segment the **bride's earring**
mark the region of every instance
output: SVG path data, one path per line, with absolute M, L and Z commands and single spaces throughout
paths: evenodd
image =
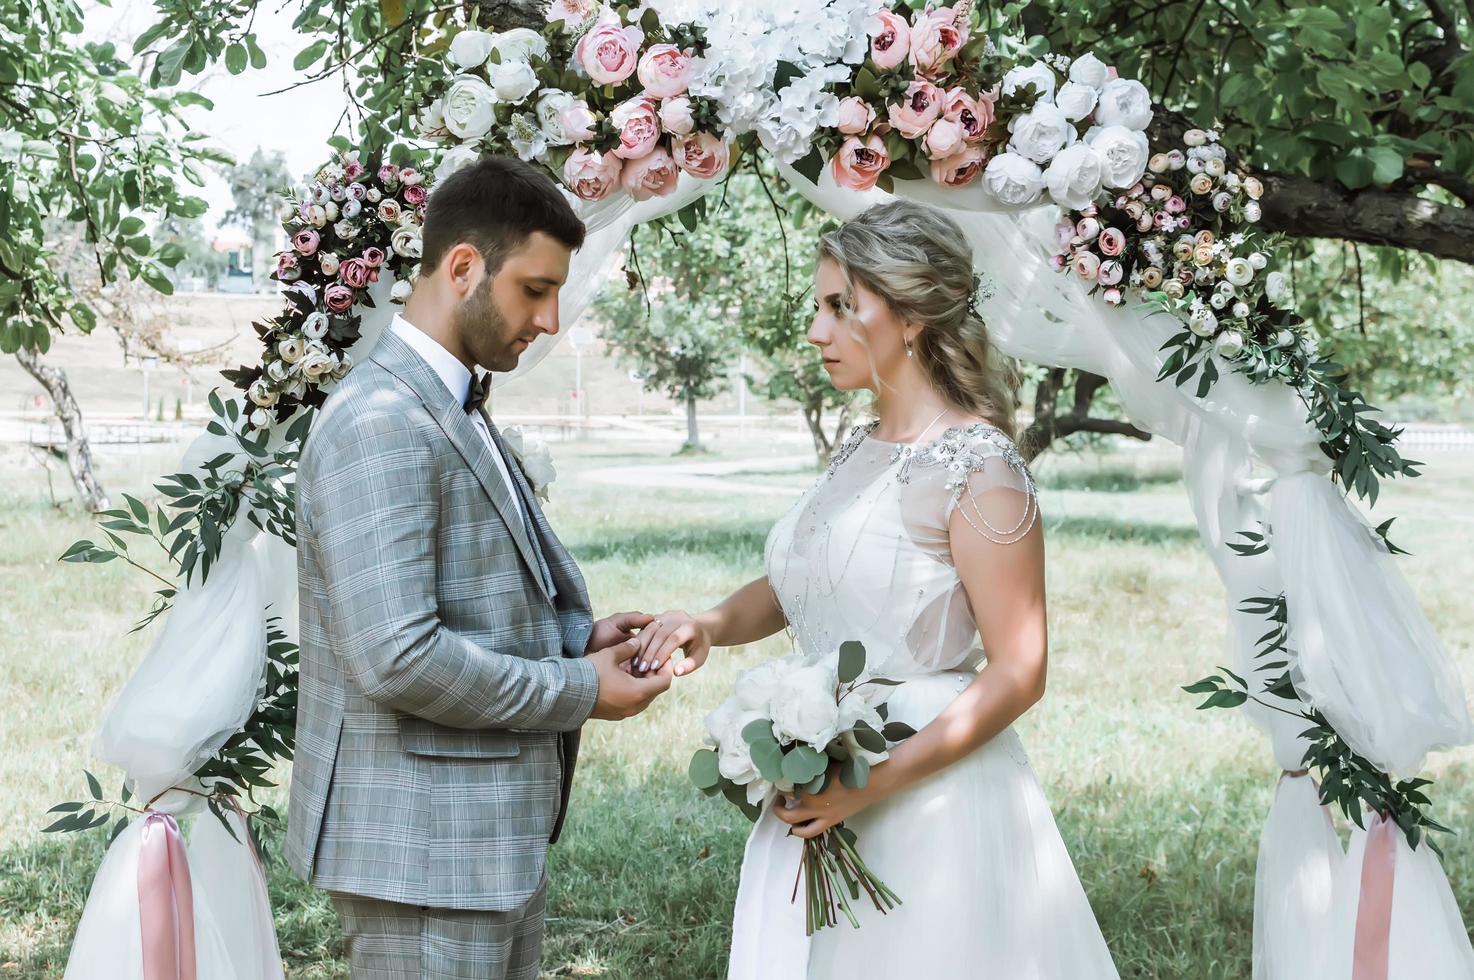
M 911 340 L 903 336 L 906 352 L 906 356 L 910 358 L 914 357 L 914 351 Z

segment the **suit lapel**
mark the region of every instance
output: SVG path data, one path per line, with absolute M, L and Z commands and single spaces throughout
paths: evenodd
M 408 385 L 425 405 L 469 467 L 502 518 L 519 552 L 546 599 L 552 601 L 538 558 L 529 539 L 526 525 L 510 495 L 510 489 L 501 478 L 492 455 L 493 450 L 477 430 L 471 418 L 455 400 L 440 379 L 416 352 L 391 332 L 386 332 L 370 357 Z

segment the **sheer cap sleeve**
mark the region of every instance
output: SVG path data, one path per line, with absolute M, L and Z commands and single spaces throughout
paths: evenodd
M 997 428 L 985 423 L 949 431 L 933 450 L 946 472 L 944 521 L 949 522 L 958 511 L 974 531 L 996 544 L 1012 544 L 1024 539 L 1039 518 L 1037 488 L 1023 456 L 1014 443 Z

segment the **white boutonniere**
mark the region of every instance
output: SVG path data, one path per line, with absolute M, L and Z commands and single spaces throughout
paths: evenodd
M 557 476 L 550 449 L 545 442 L 527 436 L 519 425 L 503 430 L 502 437 L 507 447 L 538 499 L 545 501 L 549 500 L 549 489 Z

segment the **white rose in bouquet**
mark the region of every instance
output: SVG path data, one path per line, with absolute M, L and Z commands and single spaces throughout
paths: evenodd
M 1064 83 L 1055 97 L 1055 103 L 1069 120 L 1076 121 L 1083 119 L 1091 113 L 1097 104 L 1098 98 L 1097 90 L 1093 87 L 1073 81 Z
M 548 144 L 556 146 L 563 146 L 571 143 L 561 119 L 561 114 L 566 110 L 573 108 L 579 101 L 571 94 L 560 89 L 548 89 L 539 96 L 536 106 L 536 114 L 540 128 Z
M 1094 201 L 1102 189 L 1102 170 L 1101 161 L 1092 147 L 1082 142 L 1063 149 L 1054 159 L 1044 174 L 1046 183 L 1055 202 L 1072 210 L 1080 210 Z
M 495 121 L 494 107 L 497 97 L 491 86 L 481 79 L 470 75 L 463 75 L 456 78 L 446 92 L 443 113 L 445 128 L 461 140 L 476 139 L 488 133 Z
M 514 61 L 495 66 L 490 74 L 494 92 L 497 99 L 504 102 L 517 103 L 539 88 L 538 78 L 533 68 L 525 62 Z
M 533 57 L 547 59 L 547 42 L 539 32 L 526 28 L 515 28 L 494 34 L 490 42 L 490 50 L 498 54 L 502 63 L 516 62 L 527 63 Z
M 1076 59 L 1070 66 L 1068 73 L 1069 78 L 1072 83 L 1088 86 L 1097 92 L 1105 86 L 1109 79 L 1109 67 L 1092 53 L 1088 53 Z
M 1103 181 L 1106 186 L 1116 188 L 1128 188 L 1135 184 L 1144 174 L 1149 156 L 1149 148 L 1145 134 L 1118 126 L 1107 126 L 1092 129 L 1086 136 L 1086 141 L 1094 150 L 1101 160 Z
M 1005 205 L 1016 207 L 1029 206 L 1037 201 L 1045 186 L 1043 172 L 1034 162 L 1016 153 L 1005 152 L 992 157 L 984 171 L 984 185 L 991 195 Z
M 1134 79 L 1117 78 L 1108 82 L 1102 90 L 1096 112 L 1096 120 L 1102 127 L 1121 126 L 1134 130 L 1144 130 L 1150 123 L 1153 116 L 1151 95 L 1142 83 Z
M 1038 92 L 1040 101 L 1052 100 L 1056 89 L 1057 77 L 1053 69 L 1042 62 L 1036 62 L 1027 66 L 1016 66 L 1005 73 L 1001 83 L 1003 95 L 1010 95 L 1032 82 Z
M 444 181 L 450 175 L 460 169 L 477 161 L 481 155 L 479 151 L 473 144 L 458 144 L 445 152 L 435 172 L 435 179 L 437 184 Z
M 1270 303 L 1282 308 L 1287 307 L 1290 299 L 1290 291 L 1288 279 L 1282 272 L 1277 270 L 1269 273 L 1265 281 L 1265 294 Z
M 1243 336 L 1236 331 L 1226 331 L 1217 338 L 1214 344 L 1214 350 L 1220 356 L 1226 359 L 1232 359 L 1238 356 L 1244 350 L 1245 344 Z
M 799 741 L 821 749 L 834 739 L 838 731 L 839 713 L 835 698 L 837 680 L 833 670 L 821 663 L 802 667 L 792 672 L 783 687 L 774 693 L 771 703 L 771 716 L 779 741 Z
M 493 36 L 489 33 L 477 30 L 463 30 L 452 39 L 449 50 L 450 61 L 460 70 L 467 71 L 480 67 L 485 63 L 492 50 Z
M 1062 148 L 1076 141 L 1076 130 L 1064 113 L 1056 105 L 1040 101 L 1029 112 L 1017 117 L 1011 122 L 1012 136 L 1009 143 L 1009 149 L 1038 164 L 1048 163 Z
M 790 674 L 801 664 L 797 658 L 791 657 L 767 661 L 740 673 L 736 679 L 734 697 L 741 708 L 766 714 L 769 710 L 776 694 L 784 688 Z

